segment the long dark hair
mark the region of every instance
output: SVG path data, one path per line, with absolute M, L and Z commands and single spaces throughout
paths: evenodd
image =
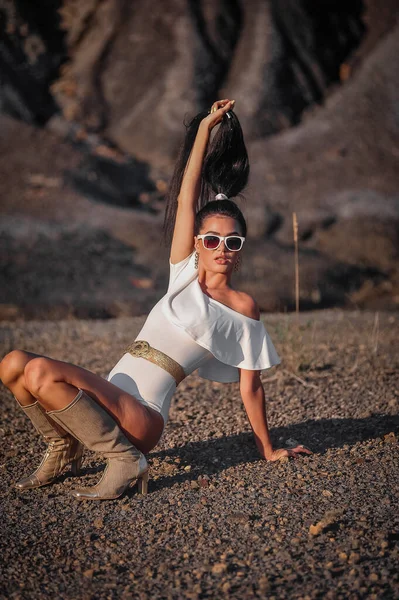
M 233 201 L 229 201 L 231 206 L 216 203 L 228 202 L 224 200 L 213 200 L 215 194 L 222 193 L 229 197 L 240 196 L 247 183 L 250 169 L 248 156 L 240 123 L 236 115 L 232 110 L 224 115 L 214 136 L 209 143 L 207 152 L 204 158 L 199 198 L 197 201 L 196 212 L 200 211 L 209 202 L 215 210 L 210 212 L 207 209 L 206 214 L 227 214 L 237 219 L 246 232 L 245 220 L 239 208 Z M 163 238 L 166 245 L 170 245 L 172 239 L 177 209 L 177 200 L 180 190 L 186 165 L 192 149 L 201 121 L 207 116 L 209 112 L 199 112 L 188 124 L 184 123 L 186 130 L 185 138 L 180 148 L 173 175 L 169 184 L 166 196 L 166 204 L 163 228 Z M 196 229 L 200 220 L 196 216 Z

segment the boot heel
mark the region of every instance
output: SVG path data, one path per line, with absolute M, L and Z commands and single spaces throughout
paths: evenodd
M 148 492 L 148 484 L 149 474 L 148 470 L 142 474 L 138 480 L 138 492 L 141 494 L 147 494 Z
M 80 474 L 83 457 L 81 455 L 79 458 L 75 459 L 71 462 L 71 469 L 72 475 L 76 476 Z

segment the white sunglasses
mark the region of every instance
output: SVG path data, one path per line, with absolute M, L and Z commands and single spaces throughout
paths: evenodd
M 223 236 L 218 235 L 214 234 L 202 234 L 197 236 L 198 239 L 202 239 L 204 248 L 211 250 L 215 250 L 219 247 L 222 240 L 223 240 L 227 249 L 231 251 L 239 251 L 242 247 L 245 240 L 245 237 L 235 235 Z

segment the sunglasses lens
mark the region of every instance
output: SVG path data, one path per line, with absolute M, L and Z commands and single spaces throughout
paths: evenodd
M 241 239 L 238 237 L 231 236 L 226 239 L 226 245 L 229 250 L 233 251 L 237 251 L 241 249 L 242 243 Z
M 205 248 L 210 249 L 214 249 L 218 247 L 219 242 L 219 238 L 215 236 L 209 235 L 205 237 L 204 236 L 203 240 Z

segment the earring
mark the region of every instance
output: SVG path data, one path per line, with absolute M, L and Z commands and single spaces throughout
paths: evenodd
M 237 258 L 237 259 L 234 265 L 234 271 L 238 271 L 239 269 L 239 267 L 241 259 L 240 254 Z
M 196 269 L 198 269 L 198 265 L 199 255 L 197 251 L 196 250 L 195 257 L 195 261 L 194 265 Z

